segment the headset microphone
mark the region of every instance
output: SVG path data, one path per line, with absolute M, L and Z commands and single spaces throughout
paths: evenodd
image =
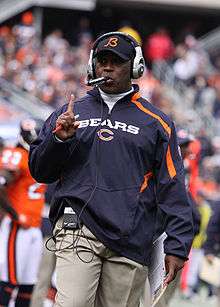
M 92 86 L 104 84 L 106 81 L 110 79 L 111 78 L 105 77 L 99 77 L 101 78 L 91 79 L 87 81 L 86 82 L 87 85 Z

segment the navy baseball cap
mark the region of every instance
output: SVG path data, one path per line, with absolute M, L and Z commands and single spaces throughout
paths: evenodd
M 106 51 L 110 51 L 114 53 L 124 60 L 127 61 L 133 59 L 135 55 L 135 51 L 134 47 L 131 42 L 130 42 L 125 38 L 121 36 L 117 35 L 111 35 L 113 36 L 109 36 L 103 40 L 100 40 L 100 41 L 96 47 L 94 53 L 94 57 L 98 56 L 101 53 Z

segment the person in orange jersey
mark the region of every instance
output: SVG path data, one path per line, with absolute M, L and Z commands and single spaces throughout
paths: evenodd
M 0 231 L 0 306 L 8 306 L 14 289 L 18 289 L 15 305 L 17 307 L 28 307 L 30 300 L 34 284 L 35 284 L 43 245 L 40 227 L 42 210 L 44 205 L 44 199 L 45 185 L 36 182 L 32 177 L 29 171 L 28 164 L 28 159 L 29 145 L 37 136 L 38 131 L 41 126 L 41 121 L 32 119 L 23 119 L 20 124 L 19 142 L 15 148 L 5 147 L 0 158 L 0 205 L 6 214 L 2 221 Z

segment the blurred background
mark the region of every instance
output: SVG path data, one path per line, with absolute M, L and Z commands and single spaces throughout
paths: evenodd
M 211 210 L 220 202 L 220 60 L 220 0 L 67 0 L 0 0 L 0 135 L 6 145 L 12 145 L 16 143 L 20 120 L 28 116 L 46 119 L 54 109 L 64 104 L 70 93 L 74 93 L 77 98 L 85 94 L 89 87 L 85 85 L 86 70 L 90 48 L 97 36 L 110 31 L 123 31 L 132 35 L 142 47 L 146 63 L 146 70 L 144 76 L 134 82 L 140 84 L 143 96 L 171 117 L 179 130 L 183 129 L 192 136 L 187 163 L 190 175 L 190 190 L 199 204 L 201 199 L 207 203 Z M 170 306 L 217 306 L 217 292 L 214 287 L 209 287 L 204 281 L 198 280 L 196 295 L 191 295 L 185 272 L 181 282 L 171 301 Z

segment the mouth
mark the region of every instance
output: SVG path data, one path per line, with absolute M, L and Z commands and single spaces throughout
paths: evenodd
M 111 86 L 113 84 L 114 84 L 115 81 L 113 81 L 115 80 L 110 77 L 106 77 L 106 81 L 105 81 L 104 85 Z

